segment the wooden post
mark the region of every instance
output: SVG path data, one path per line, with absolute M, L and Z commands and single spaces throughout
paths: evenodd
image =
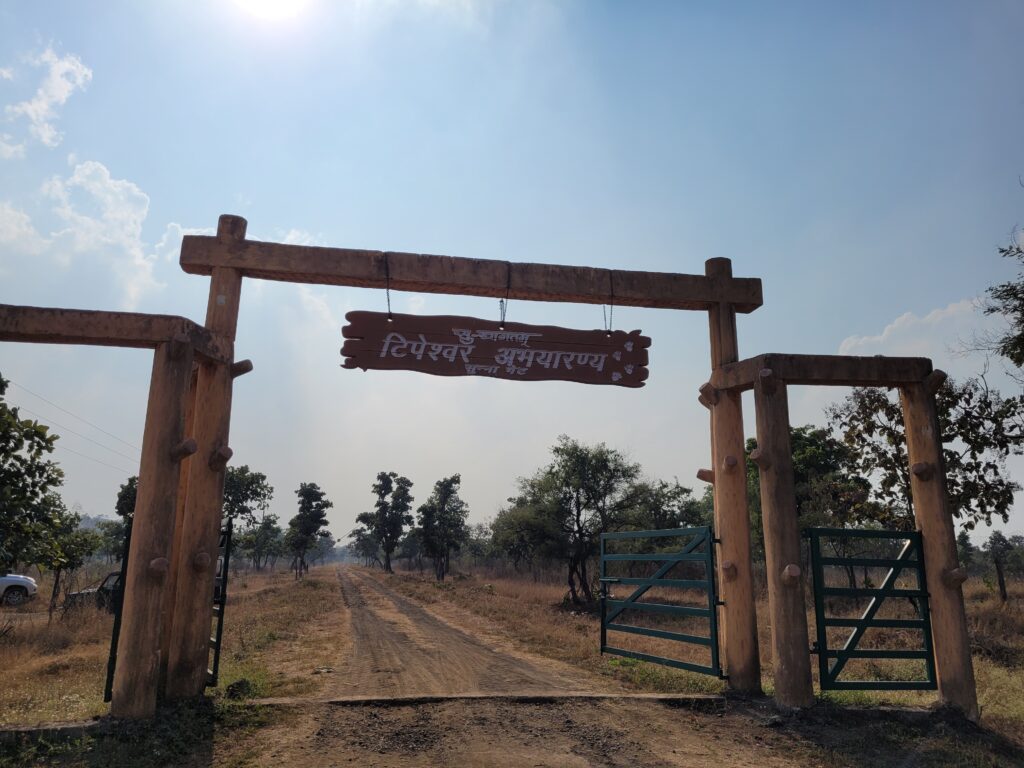
M 800 536 L 797 521 L 787 391 L 786 385 L 765 374 L 754 387 L 758 448 L 751 454 L 759 469 L 771 627 L 775 697 L 777 703 L 785 707 L 806 707 L 814 704 L 803 581 L 800 577 Z
M 901 386 L 901 395 L 909 461 L 915 469 L 911 474 L 911 488 L 916 522 L 922 535 L 939 695 L 942 702 L 960 708 L 968 718 L 977 721 L 979 713 L 962 590 L 952 514 L 946 487 L 941 438 L 934 395 L 925 383 Z
M 715 536 L 719 539 L 718 558 L 720 598 L 724 601 L 720 623 L 724 640 L 724 655 L 729 688 L 743 693 L 756 694 L 761 692 L 760 668 L 753 587 L 749 516 L 747 504 L 741 393 L 726 389 L 717 393 L 716 402 L 711 404 Z M 712 369 L 738 360 L 735 307 L 721 302 L 709 309 Z M 717 258 L 706 261 L 705 276 L 725 282 L 732 279 L 731 261 Z M 728 573 L 722 567 L 729 563 Z
M 147 410 L 131 545 L 127 566 L 119 649 L 112 694 L 111 714 L 117 717 L 145 718 L 155 713 L 161 651 L 163 606 L 174 597 L 166 588 L 175 522 L 179 476 L 179 460 L 172 450 L 184 439 L 184 414 L 193 356 L 192 346 L 181 339 L 160 344 L 155 350 Z
M 158 692 L 159 696 L 165 696 L 168 666 L 168 652 L 172 637 L 174 611 L 176 600 L 179 562 L 184 531 L 185 503 L 188 497 L 188 480 L 192 460 L 190 455 L 181 460 L 179 471 L 179 480 L 174 535 L 170 558 L 171 567 L 168 577 L 168 589 L 167 593 L 170 597 L 165 601 L 163 621 L 163 632 L 160 677 Z M 190 380 L 184 418 L 185 435 L 194 435 L 194 424 L 195 402 L 198 373 L 197 365 L 193 364 Z
M 181 542 L 178 554 L 176 594 L 171 635 L 169 640 L 166 694 L 169 700 L 200 696 L 205 688 L 212 612 L 213 584 L 217 562 L 226 458 L 231 457 L 228 445 L 233 376 L 230 365 L 202 362 L 198 368 L 194 410 L 194 434 L 199 450 L 190 462 L 187 483 L 188 494 L 183 511 Z M 208 329 L 232 341 L 236 332 L 242 275 L 237 269 L 216 267 L 212 272 L 206 323 Z M 222 215 L 218 228 L 218 239 L 226 243 L 244 241 L 246 220 Z

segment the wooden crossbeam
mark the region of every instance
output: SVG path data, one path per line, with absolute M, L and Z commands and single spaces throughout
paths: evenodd
M 929 358 L 807 355 L 769 353 L 722 366 L 714 370 L 711 377 L 711 385 L 718 390 L 750 390 L 765 371 L 770 371 L 772 377 L 788 384 L 839 386 L 898 386 L 920 382 L 932 373 L 932 364 Z
M 35 307 L 0 304 L 0 341 L 6 341 L 141 348 L 155 348 L 162 343 L 175 340 L 190 344 L 198 355 L 214 361 L 229 363 L 233 360 L 233 343 L 180 316 Z
M 733 305 L 738 312 L 750 313 L 762 304 L 762 286 L 759 278 L 734 278 L 729 275 L 697 275 L 644 272 L 502 261 L 410 253 L 304 246 L 221 237 L 187 235 L 183 240 L 179 262 L 185 272 L 208 276 L 216 266 L 237 269 L 243 276 L 281 281 L 391 289 L 414 292 L 443 293 L 529 300 L 695 310 L 706 310 L 723 303 Z M 221 216 L 223 220 L 245 222 L 237 217 Z

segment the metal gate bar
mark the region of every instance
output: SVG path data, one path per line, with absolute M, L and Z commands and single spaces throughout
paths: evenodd
M 714 541 L 710 528 L 706 526 L 693 528 L 607 533 L 601 535 L 600 566 L 601 598 L 601 653 L 609 653 L 690 671 L 722 677 L 718 649 L 717 602 L 714 581 Z M 711 664 L 705 665 L 638 652 L 607 645 L 607 631 L 647 636 L 702 646 L 710 649 Z M 623 624 L 614 621 L 626 610 L 637 610 L 650 613 L 706 618 L 709 624 L 709 637 Z M 658 538 L 693 537 L 679 552 L 611 554 L 607 552 L 607 542 L 613 540 Z M 654 586 L 706 590 L 707 607 L 697 607 L 637 602 Z M 663 562 L 654 574 L 648 577 L 610 577 L 607 568 L 608 562 Z M 705 567 L 705 579 L 674 579 L 665 577 L 678 562 L 703 562 Z M 612 584 L 633 585 L 637 587 L 625 600 L 610 599 L 607 588 Z M 703 546 L 704 552 L 695 551 Z
M 219 547 L 218 570 L 215 576 L 212 613 L 216 621 L 216 629 L 209 642 L 213 655 L 211 668 L 207 670 L 207 676 L 206 687 L 216 687 L 218 681 L 225 608 L 227 597 L 227 587 L 229 571 L 229 562 L 233 529 L 233 520 L 229 518 L 227 525 L 221 529 L 219 540 Z
M 133 523 L 133 517 L 128 517 L 125 521 L 125 533 L 121 559 L 119 588 L 115 594 L 113 607 L 114 615 L 104 691 L 103 701 L 107 703 L 111 702 L 114 677 L 116 666 L 125 590 L 125 584 L 127 567 Z
M 817 640 L 811 652 L 818 655 L 820 687 L 824 690 L 933 690 L 937 688 L 925 576 L 921 532 L 912 532 L 823 528 L 808 528 L 803 533 L 809 539 L 812 565 Z M 919 659 L 925 662 L 926 680 L 838 680 L 849 659 Z M 824 557 L 821 552 L 822 538 L 903 539 L 907 541 L 896 558 L 860 557 Z M 918 650 L 890 649 L 857 649 L 858 645 L 867 630 L 873 628 L 913 629 L 922 632 L 922 648 Z M 825 584 L 825 566 L 854 567 L 888 567 L 889 571 L 878 588 L 856 587 L 830 587 Z M 870 602 L 860 618 L 842 618 L 826 616 L 826 597 L 870 597 Z M 878 619 L 876 615 L 886 598 L 909 598 L 918 613 L 918 619 Z M 828 627 L 844 627 L 853 629 L 842 648 L 829 648 L 827 631 Z M 900 574 L 914 570 L 917 581 L 917 589 L 899 589 L 894 586 Z

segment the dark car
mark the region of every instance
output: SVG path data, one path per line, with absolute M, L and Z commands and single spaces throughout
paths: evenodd
M 121 572 L 114 572 L 107 575 L 99 585 L 76 592 L 69 593 L 65 602 L 65 608 L 73 608 L 88 605 L 93 605 L 102 610 L 114 612 L 121 590 Z

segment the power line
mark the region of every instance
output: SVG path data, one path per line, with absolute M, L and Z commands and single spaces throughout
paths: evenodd
M 50 405 L 88 425 L 124 444 L 136 450 L 142 450 L 136 445 L 132 444 L 79 416 L 62 407 L 42 396 L 13 381 L 8 379 L 8 381 L 27 393 L 42 400 Z
M 39 414 L 24 406 L 18 406 L 20 410 L 23 410 L 59 428 L 79 437 L 89 441 L 109 452 L 116 454 L 131 461 L 138 461 L 138 457 L 131 456 L 124 454 L 72 429 L 53 420 Z
M 130 470 L 126 470 L 74 450 L 66 446 L 61 445 L 58 443 L 55 447 L 69 452 L 86 459 L 110 468 L 129 476 L 137 473 Z

